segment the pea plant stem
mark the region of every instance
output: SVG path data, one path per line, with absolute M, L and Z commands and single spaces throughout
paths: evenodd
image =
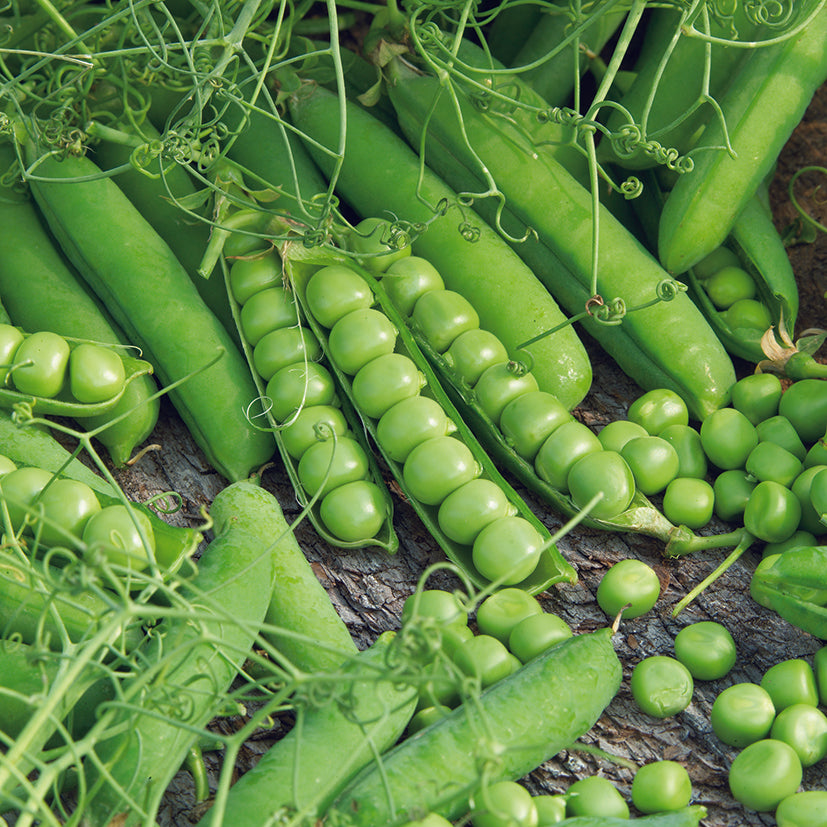
M 756 538 L 744 530 L 742 539 L 729 555 L 706 577 L 680 600 L 673 609 L 672 616 L 675 617 L 731 566 L 749 549 Z

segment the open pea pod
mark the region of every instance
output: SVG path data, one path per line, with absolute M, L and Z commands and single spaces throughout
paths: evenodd
M 545 544 L 536 568 L 519 583 L 510 584 L 536 595 L 558 582 L 577 582 L 577 572 L 562 556 L 552 541 L 550 532 L 502 475 L 442 387 L 429 362 L 386 293 L 381 283 L 351 258 L 333 251 L 290 243 L 283 246 L 281 251 L 287 274 L 306 312 L 305 288 L 311 276 L 322 267 L 333 264 L 343 264 L 359 274 L 371 288 L 377 306 L 388 318 L 398 332 L 396 350 L 410 357 L 424 378 L 423 391 L 436 400 L 456 430 L 454 434 L 467 446 L 479 467 L 482 476 L 494 482 L 505 494 L 518 516 L 529 522 L 541 536 Z M 459 567 L 465 577 L 481 589 L 489 586 L 491 581 L 480 572 L 474 562 L 472 546 L 454 541 L 441 528 L 437 517 L 439 508 L 423 502 L 412 493 L 403 475 L 403 464 L 391 457 L 376 437 L 377 420 L 359 411 L 366 430 L 372 437 L 401 490 L 449 560 Z M 351 377 L 332 364 L 336 378 L 346 397 L 358 408 L 353 395 Z M 327 349 L 327 331 L 306 311 L 307 324 Z
M 577 515 L 581 510 L 568 494 L 552 486 L 537 474 L 534 465 L 519 455 L 508 442 L 501 431 L 479 404 L 472 390 L 460 378 L 444 357 L 413 327 L 412 334 L 463 418 L 495 460 L 530 490 L 537 494 L 557 511 L 569 517 Z M 585 526 L 610 531 L 632 532 L 654 537 L 668 543 L 670 553 L 684 554 L 691 550 L 696 538 L 694 534 L 684 527 L 679 531 L 647 497 L 636 491 L 629 507 L 612 518 L 597 518 L 587 514 L 581 522 Z
M 5 377 L 5 383 L 0 384 L 0 407 L 10 409 L 20 403 L 27 403 L 36 415 L 64 416 L 78 419 L 99 416 L 113 409 L 121 399 L 130 383 L 140 376 L 150 375 L 154 372 L 153 367 L 149 362 L 122 352 L 117 352 L 124 369 L 124 378 L 114 393 L 101 401 L 89 402 L 79 401 L 72 395 L 69 380 L 65 380 L 57 394 L 52 396 L 38 396 L 16 389 L 13 384 L 13 371 L 4 366 L 0 370 Z M 93 344 L 103 347 L 111 347 L 101 343 L 61 336 L 68 344 L 70 351 L 82 344 Z M 31 337 L 31 333 L 21 331 L 24 339 Z
M 263 413 L 271 431 L 285 470 L 301 506 L 307 509 L 308 518 L 319 536 L 334 547 L 347 548 L 378 547 L 389 553 L 395 553 L 399 546 L 399 539 L 393 525 L 393 503 L 374 453 L 368 444 L 359 419 L 349 400 L 340 397 L 339 401 L 346 420 L 350 423 L 354 438 L 361 444 L 368 461 L 370 479 L 376 482 L 381 493 L 386 513 L 380 532 L 371 537 L 354 540 L 342 539 L 328 530 L 320 514 L 320 499 L 314 501 L 306 492 L 299 477 L 298 464 L 285 446 L 280 426 L 267 406 L 264 406 Z M 255 367 L 252 347 L 241 334 L 241 348 L 249 365 L 251 375 L 261 399 L 267 399 L 266 385 Z M 241 319 L 241 305 L 235 300 L 229 281 L 229 271 L 225 266 L 225 280 L 230 308 L 239 332 L 243 329 Z M 254 224 L 260 219 L 251 215 L 250 219 Z M 279 228 L 286 232 L 287 224 Z M 270 226 L 270 230 L 276 230 L 275 226 Z M 274 218 L 276 224 L 281 220 Z
M 97 474 L 69 451 L 47 431 L 34 425 L 17 424 L 6 411 L 0 411 L 0 454 L 6 456 L 19 466 L 35 466 L 61 476 L 84 482 L 93 489 L 102 506 L 123 503 L 122 495 L 112 484 Z M 159 567 L 166 573 L 174 573 L 194 553 L 203 539 L 203 533 L 197 528 L 172 525 L 161 519 L 153 509 L 142 503 L 132 503 L 132 506 L 145 513 L 150 519 L 156 544 L 155 555 Z
M 748 274 L 754 284 L 755 296 L 746 306 L 738 303 L 727 309 L 720 309 L 712 299 L 702 272 L 703 261 L 683 273 L 680 278 L 687 286 L 689 295 L 701 311 L 729 353 L 755 364 L 767 358 L 761 341 L 770 325 L 777 330 L 794 328 L 798 312 L 799 296 L 795 277 L 782 240 L 760 195 L 756 194 L 747 203 L 737 219 L 722 248 L 736 266 Z M 644 189 L 642 194 L 632 202 L 651 244 L 655 243 L 658 224 L 666 194 L 653 170 L 643 172 Z M 765 309 L 759 315 L 746 309 L 758 305 Z

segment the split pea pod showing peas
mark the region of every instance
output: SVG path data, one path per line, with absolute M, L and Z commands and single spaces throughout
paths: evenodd
M 111 411 L 123 397 L 128 385 L 138 377 L 151 374 L 153 369 L 149 363 L 130 356 L 120 348 L 97 342 L 74 340 L 48 330 L 26 332 L 10 324 L 0 324 L 0 406 L 9 408 L 22 401 L 29 401 L 35 413 L 71 416 L 78 418 L 101 415 Z
M 708 124 L 695 145 L 695 166 L 691 172 L 681 176 L 667 199 L 661 218 L 658 245 L 660 261 L 669 273 L 681 274 L 723 243 L 738 215 L 770 171 L 786 141 L 801 118 L 815 91 L 827 78 L 827 51 L 823 48 L 827 37 L 827 8 L 820 4 L 814 13 L 805 12 L 796 16 L 795 23 L 801 30 L 780 42 L 754 49 L 742 64 L 720 103 L 734 157 L 725 150 L 726 138 L 718 118 Z
M 414 255 L 393 260 L 384 271 L 375 275 L 463 419 L 493 458 L 525 485 L 567 516 L 575 516 L 598 492 L 604 496 L 585 519 L 585 524 L 609 530 L 636 531 L 669 541 L 675 528 L 636 487 L 631 470 L 616 451 L 604 450 L 600 440 L 586 425 L 578 421 L 555 396 L 539 389 L 532 373 L 517 361 L 510 360 L 504 345 L 494 334 L 479 327 L 479 321 L 470 303 L 454 291 L 446 290 L 441 275 L 427 260 Z M 366 219 L 356 227 L 351 243 L 364 244 L 359 234 L 367 226 L 379 227 L 383 221 Z M 379 423 L 379 438 L 391 426 L 385 417 Z M 576 472 L 572 470 L 579 459 L 585 459 Z M 417 433 L 410 428 L 405 437 Z
M 66 260 L 48 234 L 41 217 L 30 199 L 15 192 L 11 186 L 0 189 L 0 218 L 4 231 L 0 236 L 0 296 L 13 323 L 28 331 L 47 330 L 64 336 L 127 346 L 127 338 L 85 288 L 79 275 Z M 151 433 L 157 420 L 160 405 L 156 396 L 157 386 L 152 376 L 144 373 L 129 383 L 121 398 L 111 410 L 103 415 L 84 418 L 84 427 L 94 429 L 117 418 L 118 420 L 97 434 L 97 438 L 108 450 L 116 467 L 125 464 L 136 447 L 142 444 Z M 13 153 L 10 145 L 3 143 L 0 147 L 0 164 L 12 164 Z
M 141 347 L 163 384 L 181 383 L 169 391 L 170 397 L 193 437 L 215 469 L 231 481 L 244 478 L 272 458 L 271 436 L 253 426 L 246 417 L 246 408 L 257 393 L 244 360 L 226 329 L 204 303 L 179 260 L 111 179 L 100 176 L 100 169 L 87 157 L 70 157 L 60 160 L 27 142 L 27 162 L 34 165 L 29 184 L 41 211 L 61 248 L 133 343 Z
M 488 759 L 495 768 L 493 780 L 519 780 L 589 730 L 615 695 L 621 683 L 621 668 L 613 647 L 610 629 L 578 634 L 549 649 L 485 690 L 476 704 L 462 704 L 385 754 L 381 763 L 362 771 L 335 801 L 329 816 L 340 815 L 345 824 L 396 827 L 432 811 L 450 819 L 461 816 L 467 807 L 469 795 L 478 787 L 480 767 Z M 479 737 L 492 726 L 493 743 Z
M 305 253 L 294 245 L 284 263 L 310 321 L 336 373 L 339 384 L 353 403 L 404 493 L 450 560 L 460 565 L 475 584 L 516 584 L 536 593 L 561 580 L 576 581 L 576 574 L 551 542 L 549 532 L 500 474 L 448 398 L 379 281 L 346 256 L 334 254 Z
M 758 194 L 749 199 L 736 219 L 725 241 L 684 273 L 681 278 L 688 286 L 689 294 L 700 309 L 730 354 L 757 363 L 767 357 L 762 347 L 762 337 L 771 326 L 793 331 L 798 312 L 799 298 L 797 283 L 783 242 Z M 650 248 L 655 248 L 663 205 L 670 196 L 654 174 L 643 172 L 644 192 L 634 200 L 633 208 L 649 238 Z
M 480 317 L 481 325 L 496 334 L 514 354 L 522 344 L 563 324 L 563 328 L 530 344 L 520 356 L 530 363 L 540 388 L 556 395 L 570 410 L 583 399 L 591 386 L 591 366 L 584 347 L 549 292 L 499 235 L 475 213 L 450 207 L 445 215 L 435 214 L 444 205 L 456 205 L 456 192 L 427 169 L 420 181 L 420 163 L 415 153 L 391 129 L 354 102 L 347 103 L 348 135 L 360 135 L 359 140 L 349 142 L 336 181 L 336 191 L 361 217 L 393 213 L 405 221 L 420 222 L 428 228 L 413 240 L 413 252 L 429 260 L 442 273 L 446 286 L 468 297 Z M 311 154 L 326 175 L 332 175 L 337 160 L 323 147 L 337 147 L 340 129 L 338 96 L 318 86 L 290 100 L 291 121 L 306 137 Z M 480 231 L 475 241 L 468 241 L 461 233 L 462 226 Z
M 513 248 L 573 318 L 595 302 L 595 290 L 607 305 L 619 299 L 626 307 L 620 324 L 608 324 L 588 313 L 581 323 L 626 373 L 644 389 L 669 388 L 682 395 L 695 418 L 701 419 L 726 404 L 735 375 L 731 359 L 698 309 L 645 248 L 605 207 L 599 206 L 599 241 L 596 266 L 593 257 L 594 208 L 590 191 L 579 183 L 549 150 L 505 117 L 482 110 L 461 87 L 456 89 L 459 113 L 435 76 L 414 71 L 400 60 L 391 64 L 388 91 L 408 141 L 415 146 L 424 146 L 430 167 L 458 192 L 476 192 L 487 189 L 484 172 L 491 176 L 506 199 L 503 207 L 495 198 L 480 199 L 478 211 L 491 222 L 497 213 Z
M 315 333 L 304 324 L 294 292 L 283 284 L 282 261 L 274 250 L 263 250 L 235 259 L 228 267 L 227 282 L 242 343 L 257 387 L 273 424 L 275 441 L 302 504 L 317 498 L 309 514 L 314 525 L 327 540 L 335 545 L 353 547 L 377 545 L 393 553 L 399 545 L 392 523 L 392 501 L 374 457 L 337 386 L 334 376 L 322 358 L 322 351 Z

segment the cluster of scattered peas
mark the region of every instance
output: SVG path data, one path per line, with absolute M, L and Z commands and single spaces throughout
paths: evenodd
M 518 587 L 505 587 L 482 600 L 476 612 L 476 634 L 469 624 L 469 615 L 459 597 L 451 592 L 435 589 L 416 592 L 404 603 L 401 619 L 404 625 L 415 619 L 418 626 L 423 619 L 435 622 L 440 642 L 435 658 L 423 673 L 417 708 L 406 730 L 410 736 L 460 704 L 463 697 L 462 682 L 470 679 L 483 689 L 506 677 L 525 663 L 573 634 L 566 622 L 557 615 L 545 612 L 537 599 Z
M 495 334 L 479 327 L 479 317 L 471 304 L 459 293 L 445 289 L 442 277 L 428 261 L 416 256 L 407 256 L 396 260 L 384 271 L 383 280 L 388 296 L 398 309 L 445 360 L 460 381 L 472 391 L 479 406 L 517 454 L 533 466 L 538 476 L 560 492 L 569 493 L 577 506 L 584 507 L 595 495 L 594 480 L 611 478 L 612 486 L 603 486 L 603 499 L 592 508 L 593 517 L 608 519 L 626 510 L 635 494 L 634 480 L 628 467 L 615 452 L 602 452 L 599 456 L 585 457 L 601 449 L 601 443 L 590 428 L 575 418 L 553 394 L 540 390 L 536 379 L 527 367 L 510 359 L 505 345 Z M 576 471 L 573 467 L 582 459 Z
M 733 797 L 750 810 L 775 813 L 779 827 L 819 827 L 827 810 L 827 790 L 800 790 L 804 770 L 827 758 L 827 717 L 819 706 L 827 703 L 827 645 L 815 652 L 812 664 L 803 658 L 786 659 L 767 669 L 759 683 L 735 682 L 716 694 L 710 717 L 711 729 L 724 744 L 740 750 L 731 764 L 728 781 Z M 674 639 L 674 656 L 662 654 L 645 657 L 634 666 L 629 684 L 633 698 L 643 713 L 655 718 L 666 718 L 685 710 L 692 701 L 695 680 L 716 681 L 728 675 L 738 659 L 734 640 L 726 627 L 716 621 L 699 621 L 683 627 Z M 602 578 L 597 590 L 597 602 L 608 616 L 637 617 L 652 609 L 660 592 L 655 572 L 643 561 L 627 558 L 611 567 Z
M 740 260 L 734 251 L 725 246 L 721 246 L 704 258 L 693 267 L 694 274 L 711 301 L 732 329 L 745 328 L 766 331 L 773 323 L 768 307 L 757 297 L 758 290 L 754 278 L 743 268 Z
M 451 592 L 436 589 L 417 592 L 406 600 L 402 613 L 402 624 L 416 620 L 416 627 L 423 628 L 423 618 L 434 622 L 439 632 L 438 654 L 423 675 L 417 709 L 407 729 L 409 737 L 461 704 L 463 681 L 471 680 L 482 688 L 506 677 L 525 663 L 574 634 L 567 623 L 557 615 L 545 612 L 537 599 L 518 588 L 505 588 L 484 599 L 476 609 L 476 633 L 469 625 L 469 615 L 460 597 Z M 470 800 L 471 825 L 478 827 L 544 827 L 577 816 L 630 818 L 629 805 L 614 785 L 605 777 L 593 776 L 573 782 L 564 793 L 556 795 L 531 795 L 525 787 L 514 781 L 502 781 L 490 785 Z M 692 793 L 691 781 L 685 768 L 675 761 L 657 761 L 643 766 L 636 772 L 631 789 L 632 804 L 644 814 L 681 810 L 689 805 Z M 442 827 L 451 823 L 440 816 L 432 813 L 425 819 L 411 823 L 405 827 Z
M 663 494 L 663 512 L 670 521 L 700 530 L 715 516 L 726 522 L 742 523 L 750 534 L 768 544 L 783 543 L 794 537 L 798 545 L 813 544 L 826 529 L 820 518 L 827 510 L 827 466 L 827 449 L 824 444 L 827 386 L 822 380 L 799 380 L 784 391 L 777 375 L 763 372 L 742 378 L 732 388 L 732 404 L 710 414 L 697 429 L 688 424 L 686 407 L 674 392 L 663 390 L 650 391 L 632 402 L 626 419 L 608 423 L 598 435 L 604 445 L 612 443 L 630 465 L 639 489 L 648 495 Z
M 320 517 L 326 528 L 337 538 L 346 542 L 364 541 L 376 536 L 386 520 L 387 510 L 381 490 L 370 477 L 370 464 L 365 450 L 353 434 L 341 407 L 334 379 L 329 369 L 320 362 L 321 347 L 313 333 L 300 323 L 294 294 L 284 286 L 280 261 L 274 251 L 235 260 L 229 270 L 230 291 L 240 307 L 240 332 L 252 350 L 254 368 L 264 382 L 271 413 L 281 428 L 281 437 L 286 450 L 296 462 L 299 481 L 309 497 L 318 496 Z
M 87 404 L 104 402 L 121 394 L 126 382 L 126 370 L 122 359 L 116 350 L 101 344 L 86 342 L 72 344 L 64 337 L 49 331 L 40 331 L 29 334 L 10 324 L 0 324 L 0 380 L 21 393 L 37 397 L 54 399 L 67 389 L 74 401 Z
M 761 812 L 775 812 L 778 825 L 817 825 L 827 812 L 827 790 L 800 790 L 804 769 L 819 764 L 827 755 L 827 716 L 818 705 L 827 703 L 827 647 L 823 647 L 815 653 L 812 664 L 804 658 L 792 658 L 779 662 L 766 671 L 758 684 L 747 682 L 733 684 L 718 694 L 713 703 L 711 721 L 714 732 L 723 742 L 740 750 L 730 766 L 729 785 L 733 796 L 748 808 Z
M 93 489 L 84 482 L 68 478 L 56 478 L 50 471 L 34 466 L 18 466 L 8 457 L 0 456 L 0 496 L 7 509 L 13 531 L 35 536 L 42 547 L 77 548 L 79 541 L 87 548 L 102 549 L 111 565 L 139 571 L 148 565 L 150 553 L 154 555 L 155 547 L 153 527 L 145 513 L 121 504 L 102 505 Z
M 437 524 L 451 541 L 471 546 L 473 564 L 483 577 L 509 584 L 519 583 L 534 572 L 544 548 L 544 538 L 535 526 L 519 514 L 501 487 L 485 476 L 471 449 L 456 434 L 456 428 L 441 406 L 427 391 L 426 379 L 412 358 L 397 348 L 398 331 L 377 305 L 371 287 L 357 272 L 347 266 L 331 264 L 315 272 L 307 282 L 305 297 L 309 313 L 329 331 L 327 350 L 332 362 L 350 377 L 354 404 L 361 415 L 375 422 L 376 441 L 386 456 L 401 464 L 406 493 L 421 504 L 437 509 Z M 421 282 L 421 271 L 434 269 L 426 261 L 409 257 L 392 263 L 382 275 L 383 282 L 400 286 L 410 278 Z M 430 293 L 424 293 L 415 303 L 427 298 Z

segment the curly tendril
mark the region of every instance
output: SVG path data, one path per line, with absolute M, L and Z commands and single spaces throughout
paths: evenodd
M 458 231 L 464 240 L 473 243 L 479 240 L 481 233 L 480 227 L 470 224 L 467 220 L 463 220 L 458 226 Z
M 695 162 L 689 156 L 681 155 L 677 149 L 664 146 L 657 141 L 645 139 L 638 125 L 631 123 L 627 123 L 614 132 L 609 134 L 610 143 L 616 155 L 621 158 L 630 158 L 640 153 L 650 156 L 658 163 L 677 173 L 682 174 L 692 171 Z
M 619 185 L 619 191 L 626 200 L 631 200 L 640 196 L 643 191 L 643 184 L 641 180 L 635 176 L 629 176 Z
M 607 304 L 602 296 L 596 295 L 588 299 L 585 306 L 587 314 L 597 322 L 601 324 L 610 325 L 617 325 L 621 323 L 627 312 L 625 301 L 621 298 L 617 297 Z
M 785 28 L 792 19 L 796 11 L 796 3 L 791 0 L 784 2 L 780 0 L 744 0 L 744 11 L 747 17 L 751 22 L 773 28 Z

